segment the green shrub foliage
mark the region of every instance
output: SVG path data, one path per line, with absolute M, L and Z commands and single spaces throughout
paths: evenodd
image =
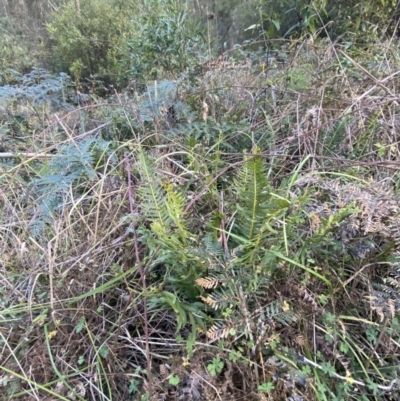
M 131 0 L 126 1 L 114 0 L 89 0 L 81 3 L 81 8 L 77 10 L 74 2 L 70 2 L 63 8 L 61 13 L 55 13 L 50 23 L 46 25 L 51 38 L 53 51 L 57 68 L 61 70 L 68 70 L 77 81 L 88 76 L 96 74 L 111 83 L 117 82 L 119 77 L 124 76 L 120 62 L 123 55 L 122 48 L 125 41 L 133 36 L 134 27 L 131 22 L 136 10 L 135 2 Z
M 33 63 L 32 57 L 30 57 L 22 34 L 18 32 L 12 21 L 0 16 L 0 86 L 9 83 L 14 82 L 20 72 L 23 72 L 31 67 Z
M 146 2 L 143 16 L 135 22 L 135 37 L 128 42 L 127 51 L 129 55 L 132 75 L 136 78 L 150 78 L 171 77 L 195 65 L 198 61 L 199 56 L 204 49 L 205 41 L 199 26 L 189 20 L 188 13 L 183 1 L 177 0 L 169 0 L 155 1 Z

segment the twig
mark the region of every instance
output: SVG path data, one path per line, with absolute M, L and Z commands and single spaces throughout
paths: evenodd
M 193 198 L 189 203 L 184 210 L 184 212 L 188 212 L 191 208 L 198 200 L 211 186 L 218 178 L 224 174 L 230 169 L 237 166 L 241 165 L 247 162 L 247 160 L 241 160 L 230 165 L 221 170 L 201 191 L 195 196 Z M 256 156 L 256 154 L 252 154 L 252 156 Z
M 125 156 L 126 168 L 128 180 L 128 192 L 130 208 L 130 212 L 133 219 L 130 226 L 132 230 L 135 254 L 135 258 L 139 273 L 141 277 L 142 285 L 144 294 L 146 295 L 146 277 L 140 257 L 139 253 L 139 249 L 137 237 L 136 226 L 134 215 L 134 200 L 132 192 L 132 186 L 131 167 L 128 156 Z M 147 365 L 147 370 L 148 390 L 150 397 L 152 393 L 152 381 L 151 362 L 149 344 L 148 316 L 147 305 L 147 301 L 146 296 L 143 303 L 144 326 L 145 338 L 145 345 Z
M 26 152 L 16 153 L 7 152 L 4 152 L 0 153 L 0 158 L 20 158 L 24 157 L 29 158 L 46 158 L 55 156 L 55 154 L 41 153 L 33 153 L 29 152 L 25 153 Z
M 222 401 L 221 397 L 217 388 L 208 381 L 203 377 L 200 375 L 194 370 L 193 369 L 192 374 L 195 374 L 197 376 L 211 387 L 213 388 L 216 393 L 216 394 L 220 401 Z
M 367 386 L 367 384 L 361 381 L 353 379 L 353 378 L 342 376 L 334 372 L 333 371 L 332 375 L 337 378 L 343 380 L 344 380 L 352 384 L 356 384 L 362 386 Z M 318 369 L 323 371 L 323 370 L 322 366 L 308 359 L 302 355 L 299 355 L 300 359 L 302 362 L 310 365 Z M 395 379 L 390 382 L 388 386 L 384 386 L 382 385 L 376 384 L 376 387 L 384 391 L 391 391 L 397 380 Z
M 82 139 L 91 134 L 95 133 L 101 129 L 111 125 L 113 122 L 107 122 L 102 124 L 91 130 L 85 132 L 72 138 L 68 139 L 46 148 L 46 152 L 49 152 L 55 149 L 59 148 L 63 145 L 74 141 Z M 56 154 L 48 153 L 22 152 L 14 153 L 10 152 L 0 152 L 0 158 L 22 158 L 22 157 L 30 159 L 43 158 L 54 157 Z M 61 122 L 61 120 L 58 121 Z

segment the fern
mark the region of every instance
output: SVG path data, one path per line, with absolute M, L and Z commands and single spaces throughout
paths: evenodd
M 183 245 L 187 245 L 187 241 L 190 236 L 186 226 L 184 207 L 185 207 L 185 199 L 182 194 L 174 189 L 172 184 L 169 183 L 164 186 L 167 196 L 165 202 L 168 214 L 175 227 L 176 227 L 179 234 L 179 237 Z
M 208 329 L 206 335 L 209 339 L 214 340 L 225 338 L 229 337 L 232 333 L 235 333 L 235 328 L 236 330 L 237 326 L 231 322 L 225 322 L 223 323 L 217 323 Z
M 211 277 L 207 277 L 203 278 L 200 278 L 196 279 L 196 284 L 202 287 L 202 288 L 209 289 L 215 288 L 219 285 L 220 281 L 218 279 Z
M 288 326 L 293 323 L 297 321 L 297 317 L 296 315 L 293 311 L 289 310 L 283 310 L 282 306 L 280 302 L 276 302 L 279 304 L 279 309 L 276 309 L 272 311 L 268 309 L 267 317 L 268 315 L 268 320 L 266 321 L 273 321 L 279 323 L 284 326 Z
M 37 238 L 41 236 L 45 227 L 50 224 L 56 214 L 66 202 L 70 194 L 70 188 L 74 188 L 74 193 L 78 193 L 78 182 L 88 182 L 93 181 L 96 175 L 96 155 L 99 153 L 104 153 L 108 147 L 110 143 L 99 139 L 91 138 L 87 138 L 81 141 L 72 143 L 61 149 L 59 154 L 54 157 L 47 162 L 39 173 L 39 177 L 33 180 L 30 184 L 36 197 L 37 206 L 32 210 L 33 218 L 29 226 L 32 237 Z
M 374 288 L 369 296 L 371 309 L 374 310 L 382 321 L 384 317 L 393 318 L 395 314 L 400 314 L 400 268 L 397 262 L 395 263 L 388 276 L 384 278 L 384 283 L 373 283 Z
M 154 165 L 155 161 L 151 158 L 142 150 L 139 150 L 138 167 L 141 179 L 141 183 L 138 189 L 141 215 L 151 223 L 151 229 L 159 238 L 164 240 L 166 244 L 170 243 L 171 248 L 181 248 L 188 245 L 188 241 L 190 234 L 186 226 L 184 207 L 185 207 L 185 200 L 182 194 L 174 188 L 171 183 L 162 183 L 160 176 L 157 172 Z
M 245 157 L 245 162 L 233 182 L 233 193 L 236 201 L 235 210 L 228 210 L 233 204 L 226 202 L 225 215 L 233 215 L 229 230 L 222 232 L 229 238 L 227 248 L 223 251 L 219 237 L 222 222 L 226 217 L 214 212 L 208 225 L 210 232 L 203 239 L 204 252 L 208 255 L 208 275 L 195 281 L 203 293 L 200 298 L 220 320 L 218 326 L 212 326 L 207 334 L 208 337 L 214 339 L 227 337 L 230 332 L 234 333 L 240 330 L 253 342 L 256 335 L 260 338 L 260 343 L 256 342 L 256 346 L 262 345 L 267 330 L 277 325 L 288 326 L 296 322 L 298 316 L 278 299 L 265 305 L 264 300 L 272 282 L 272 275 L 278 263 L 274 251 L 280 249 L 284 236 L 280 237 L 278 228 L 283 226 L 281 222 L 287 214 L 289 223 L 291 217 L 287 211 L 291 203 L 281 196 L 271 191 L 263 158 L 258 154 L 260 150 L 256 148 L 253 155 Z M 225 201 L 231 197 L 224 196 Z M 237 322 L 233 328 L 232 321 Z M 294 224 L 298 221 L 293 219 Z
M 66 73 L 61 73 L 57 76 L 55 76 L 45 69 L 33 67 L 30 72 L 18 78 L 18 86 L 15 87 L 7 85 L 2 88 L 2 95 L 11 98 L 23 95 L 28 99 L 35 101 L 38 104 L 42 103 L 46 100 L 48 103 L 51 99 L 52 103 L 56 99 L 51 95 L 57 94 L 58 98 L 62 98 L 62 93 L 68 88 L 72 88 L 72 82 L 70 77 Z
M 331 128 L 323 132 L 324 140 L 324 155 L 333 156 L 340 146 L 343 146 L 344 140 L 347 134 L 345 129 L 350 125 L 351 121 L 351 116 L 345 116 L 336 121 Z
M 240 171 L 235 185 L 238 202 L 237 206 L 238 232 L 244 239 L 251 241 L 257 238 L 260 233 L 260 229 L 264 223 L 268 212 L 269 190 L 270 190 L 265 167 L 262 157 L 257 155 L 260 149 L 255 149 L 255 156 L 245 157 L 246 162 Z
M 195 284 L 195 280 L 205 268 L 204 254 L 197 246 L 198 239 L 196 235 L 189 232 L 187 225 L 186 215 L 184 211 L 185 199 L 181 192 L 176 189 L 172 183 L 164 182 L 156 170 L 155 160 L 141 149 L 139 152 L 137 166 L 140 177 L 138 192 L 138 203 L 142 223 L 139 228 L 140 240 L 149 249 L 150 253 L 157 251 L 152 264 L 153 270 L 158 273 L 154 277 L 162 281 L 165 288 L 179 295 L 179 302 L 188 301 L 192 303 L 198 300 L 199 291 Z
M 144 121 L 148 120 L 150 121 L 155 118 L 157 118 L 162 112 L 162 108 L 169 108 L 173 103 L 175 108 L 176 101 L 177 83 L 169 80 L 163 80 L 152 85 L 147 86 L 147 90 L 142 96 L 142 101 L 139 106 L 140 113 Z
M 222 266 L 220 265 L 225 265 L 225 256 L 220 242 L 216 238 L 215 233 L 207 233 L 203 238 L 200 249 L 201 251 L 202 258 L 206 261 L 208 269 L 213 270 L 217 270 Z M 217 232 L 217 226 L 212 230 Z
M 163 190 L 159 176 L 155 170 L 153 164 L 154 163 L 144 151 L 140 150 L 139 152 L 138 165 L 141 185 L 139 187 L 138 191 L 140 203 L 140 209 L 141 215 L 152 223 L 156 225 L 157 230 L 163 230 L 165 233 L 172 221 L 168 213 L 165 203 L 165 191 Z

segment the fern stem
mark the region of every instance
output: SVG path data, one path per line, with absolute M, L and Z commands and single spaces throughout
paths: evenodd
M 134 218 L 134 201 L 132 192 L 132 188 L 131 167 L 128 156 L 125 156 L 126 166 L 128 181 L 128 192 L 130 208 L 130 212 L 133 219 L 131 223 L 131 227 L 133 235 L 134 248 L 135 254 L 135 259 L 141 279 L 144 294 L 146 294 L 146 279 L 145 274 L 142 263 L 140 258 L 139 249 L 137 238 L 136 226 Z M 144 321 L 145 343 L 146 360 L 147 364 L 147 371 L 148 391 L 150 398 L 152 393 L 152 385 L 151 362 L 149 343 L 148 314 L 147 307 L 147 300 L 144 298 L 143 309 Z
M 184 212 L 188 212 L 191 208 L 199 199 L 211 186 L 219 177 L 223 175 L 230 169 L 234 167 L 239 166 L 247 162 L 245 161 L 247 160 L 242 160 L 238 162 L 236 162 L 222 169 L 205 187 L 195 196 L 193 198 L 184 210 Z

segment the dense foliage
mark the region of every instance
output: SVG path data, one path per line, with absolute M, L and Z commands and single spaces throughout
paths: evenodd
M 123 76 L 124 72 L 121 68 L 121 59 L 123 55 L 123 47 L 127 40 L 134 35 L 134 27 L 131 21 L 137 12 L 136 1 L 104 0 L 83 1 L 78 10 L 74 2 L 69 2 L 60 12 L 54 13 L 52 18 L 47 27 L 52 45 L 53 56 L 58 68 L 63 71 L 69 70 L 77 82 L 84 78 L 95 75 L 110 82 L 116 82 L 119 76 Z
M 26 38 L 19 34 L 10 21 L 0 15 L 0 47 L 1 51 L 0 58 L 0 84 L 2 85 L 14 81 L 19 72 L 23 72 L 33 66 L 33 60 L 29 57 L 27 44 L 26 43 Z
M 16 69 L 27 53 L 24 31 L 18 35 L 3 21 L 7 36 L 0 38 L 7 50 L 1 57 L 0 118 L 0 392 L 5 400 L 45 399 L 68 400 L 297 400 L 382 400 L 399 398 L 400 336 L 400 254 L 398 102 L 400 58 L 393 39 L 396 5 L 389 1 L 339 2 L 334 6 L 323 1 L 301 2 L 249 1 L 252 13 L 246 13 L 241 2 L 185 2 L 176 0 L 150 1 L 60 1 L 43 3 L 36 17 L 47 25 L 49 41 L 32 47 L 33 54 L 46 58 L 46 68 Z M 224 41 L 221 23 L 238 27 L 246 43 Z M 225 47 L 226 51 L 219 57 L 212 56 Z
M 129 53 L 130 73 L 131 77 L 139 80 L 164 77 L 174 77 L 199 63 L 199 54 L 204 53 L 206 42 L 200 27 L 189 21 L 188 10 L 179 0 L 146 1 L 145 12 L 135 25 L 135 37 L 127 42 L 127 53 Z

